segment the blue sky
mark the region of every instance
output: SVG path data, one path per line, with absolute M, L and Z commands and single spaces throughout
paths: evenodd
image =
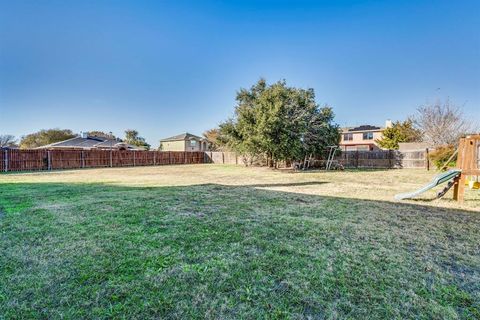
M 476 121 L 480 121 L 480 1 L 205 1 L 0 1 L 0 132 L 19 136 L 45 128 L 69 128 L 77 132 L 92 130 L 111 131 L 121 136 L 124 129 L 135 128 L 154 146 L 160 138 L 186 131 L 199 134 L 232 115 L 237 89 L 251 85 L 262 76 L 271 82 L 286 78 L 288 85 L 315 88 L 318 104 L 328 103 L 333 107 L 339 125 L 383 124 L 386 119 L 403 119 L 426 101 L 449 97 L 453 102 L 464 106 L 465 113 Z

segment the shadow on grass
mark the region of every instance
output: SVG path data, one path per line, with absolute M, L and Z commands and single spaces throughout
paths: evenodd
M 366 167 L 364 168 L 346 168 L 342 170 L 329 170 L 313 168 L 313 169 L 302 170 L 286 169 L 277 169 L 277 171 L 287 173 L 320 173 L 325 172 L 323 173 L 342 172 L 376 172 L 387 171 L 398 170 L 400 169 L 392 168 L 370 168 Z
M 41 318 L 58 315 L 68 318 L 149 317 L 184 318 L 261 318 L 269 316 L 309 318 L 441 318 L 445 316 L 471 318 L 479 316 L 480 242 L 480 215 L 473 212 L 419 205 L 312 195 L 257 189 L 261 187 L 317 185 L 322 181 L 286 184 L 257 184 L 242 186 L 211 184 L 169 187 L 132 187 L 98 184 L 0 184 L 0 210 L 5 213 L 0 223 L 0 317 Z
M 305 181 L 307 182 L 302 182 L 282 183 L 274 183 L 256 184 L 242 185 L 239 187 L 248 187 L 253 188 L 258 187 L 262 188 L 275 187 L 287 187 L 308 186 L 312 186 L 325 184 L 330 182 L 318 181 Z

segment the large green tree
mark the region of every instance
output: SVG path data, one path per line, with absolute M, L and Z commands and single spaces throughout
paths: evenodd
M 414 126 L 413 120 L 409 119 L 402 122 L 398 121 L 394 122 L 392 126 L 384 130 L 382 134 L 382 138 L 375 140 L 381 148 L 392 150 L 397 150 L 399 147 L 399 143 L 404 142 L 418 142 L 422 140 L 422 135 L 421 131 Z
M 22 137 L 20 143 L 20 148 L 25 149 L 34 148 L 65 140 L 72 138 L 76 136 L 71 130 L 67 129 L 49 129 L 47 130 L 41 130 L 37 132 L 33 133 L 27 135 Z
M 338 126 L 333 123 L 333 113 L 330 107 L 320 108 L 315 101 L 315 95 L 313 89 L 301 89 L 287 86 L 286 81 L 281 81 L 268 85 L 264 79 L 261 79 L 249 89 L 242 89 L 237 93 L 234 117 L 221 124 L 219 141 L 224 141 L 228 146 L 241 153 L 252 155 L 264 155 L 274 164 L 281 160 L 289 161 L 302 159 L 307 155 L 319 155 L 323 153 L 328 145 L 337 145 L 339 141 L 339 133 Z
M 125 137 L 124 142 L 125 142 L 132 145 L 144 148 L 145 150 L 149 150 L 151 145 L 147 143 L 143 137 L 139 136 L 139 132 L 136 130 L 129 129 L 125 131 Z

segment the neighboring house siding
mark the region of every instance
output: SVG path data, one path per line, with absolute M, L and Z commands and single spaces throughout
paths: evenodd
M 161 145 L 160 146 L 163 151 L 208 151 L 208 141 L 204 138 L 186 132 L 172 137 L 166 138 L 160 141 Z
M 179 141 L 162 141 L 161 144 L 161 150 L 164 151 L 183 151 L 187 150 L 184 148 L 186 147 L 185 143 L 186 141 L 181 140 Z
M 375 140 L 382 138 L 382 132 L 381 130 L 375 131 L 351 132 L 345 131 L 342 133 L 340 145 L 344 151 L 354 150 L 378 150 L 379 148 Z M 350 140 L 345 140 L 347 134 L 349 136 Z M 364 137 L 364 132 L 367 137 L 369 138 Z
M 207 143 L 203 141 L 192 139 L 192 140 L 183 141 L 185 140 L 174 141 L 162 141 L 161 144 L 161 150 L 164 151 L 206 151 L 207 149 Z
M 203 142 L 198 140 L 188 140 L 190 141 L 186 141 L 186 151 L 205 151 L 205 148 L 201 146 Z

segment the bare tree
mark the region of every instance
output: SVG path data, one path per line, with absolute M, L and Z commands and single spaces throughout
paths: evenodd
M 7 134 L 3 135 L 0 135 L 0 148 L 11 147 L 16 146 L 16 140 L 14 136 L 12 135 Z
M 460 106 L 453 105 L 448 98 L 445 102 L 438 100 L 432 104 L 426 104 L 417 108 L 417 113 L 413 118 L 415 126 L 421 131 L 424 141 L 434 146 L 451 145 L 456 145 L 461 136 L 473 132 L 475 127 L 472 122 L 465 117 Z

